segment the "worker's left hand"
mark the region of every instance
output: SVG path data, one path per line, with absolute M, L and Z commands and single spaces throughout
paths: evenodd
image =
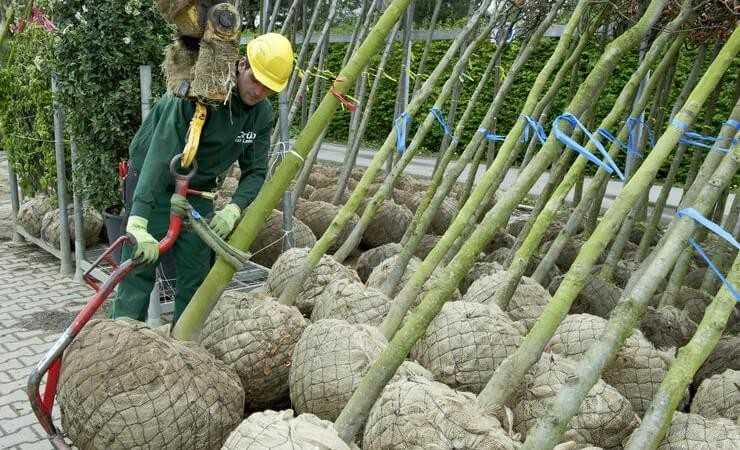
M 214 232 L 220 236 L 223 239 L 231 233 L 241 215 L 241 209 L 236 204 L 230 203 L 222 209 L 215 213 L 214 217 L 211 219 L 210 226 Z

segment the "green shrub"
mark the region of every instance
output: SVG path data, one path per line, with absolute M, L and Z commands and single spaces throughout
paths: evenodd
M 51 54 L 52 34 L 35 25 L 30 25 L 21 33 L 15 34 L 9 42 L 3 54 L 3 63 L 0 67 L 0 145 L 7 153 L 8 157 L 18 176 L 20 186 L 26 196 L 32 196 L 39 192 L 49 192 L 54 190 L 56 177 L 52 119 L 52 98 L 50 88 L 50 67 L 46 56 Z
M 67 116 L 66 129 L 78 144 L 80 162 L 74 170 L 80 185 L 76 187 L 95 207 L 102 208 L 120 202 L 116 169 L 118 162 L 126 157 L 128 145 L 141 123 L 139 77 L 139 65 L 148 64 L 153 66 L 153 94 L 155 98 L 163 92 L 163 82 L 159 66 L 163 58 L 163 50 L 171 38 L 172 32 L 153 6 L 152 0 L 103 0 L 92 3 L 81 0 L 58 0 L 53 3 L 51 14 L 58 28 L 54 45 L 55 69 L 59 76 L 60 100 Z

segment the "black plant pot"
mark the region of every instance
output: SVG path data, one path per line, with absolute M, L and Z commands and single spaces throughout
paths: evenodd
M 109 245 L 124 234 L 124 225 L 125 217 L 123 208 L 119 206 L 112 206 L 105 209 L 103 213 L 104 222 Z M 121 248 L 117 248 L 111 255 L 116 262 L 116 263 L 120 263 L 121 257 Z

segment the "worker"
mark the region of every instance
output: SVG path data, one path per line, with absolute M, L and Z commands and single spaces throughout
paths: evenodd
M 251 40 L 246 47 L 246 56 L 238 60 L 235 90 L 225 105 L 209 105 L 196 157 L 197 171 L 189 186 L 195 190 L 206 191 L 216 188 L 216 179 L 238 160 L 242 176 L 230 203 L 213 215 L 209 225 L 220 236 L 226 239 L 240 219 L 241 213 L 256 197 L 265 180 L 273 117 L 271 105 L 267 97 L 284 89 L 292 72 L 293 54 L 290 42 L 279 34 L 269 33 Z M 126 182 L 135 184 L 125 231 L 135 239 L 135 247 L 125 245 L 121 259 L 140 258 L 142 264 L 132 271 L 119 285 L 112 313 L 113 318 L 125 317 L 145 321 L 151 292 L 153 288 L 158 257 L 158 243 L 167 233 L 170 211 L 170 198 L 174 191 L 174 180 L 169 171 L 169 162 L 185 147 L 188 128 L 195 111 L 195 101 L 166 94 L 151 111 L 136 134 L 129 148 L 130 161 Z M 175 262 L 176 282 L 174 325 L 211 267 L 211 250 L 193 231 L 183 229 L 172 250 Z M 189 203 L 205 218 L 213 213 L 212 201 L 198 196 L 188 196 Z

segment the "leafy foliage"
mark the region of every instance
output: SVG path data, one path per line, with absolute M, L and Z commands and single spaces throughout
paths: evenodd
M 54 43 L 54 69 L 59 76 L 60 100 L 67 114 L 66 129 L 78 144 L 80 161 L 75 169 L 80 185 L 76 188 L 96 207 L 105 207 L 119 202 L 116 169 L 118 162 L 126 157 L 128 145 L 141 122 L 139 82 L 139 65 L 150 64 L 157 68 L 163 59 L 163 50 L 173 33 L 153 6 L 151 0 L 104 0 L 96 2 L 94 7 L 82 0 L 57 0 L 52 5 L 51 12 L 58 29 Z M 163 80 L 158 70 L 153 70 L 153 97 L 163 93 Z
M 52 36 L 37 25 L 30 25 L 21 33 L 16 34 L 9 42 L 3 56 L 3 64 L 0 68 L 0 145 L 6 152 L 18 176 L 20 186 L 26 195 L 31 196 L 39 192 L 53 191 L 56 177 L 52 119 L 52 97 L 50 87 L 50 71 L 49 62 L 46 56 L 51 54 Z
M 547 38 L 539 45 L 528 62 L 519 74 L 496 119 L 496 128 L 499 133 L 504 133 L 511 128 L 516 120 L 534 80 L 557 44 L 557 40 Z M 375 99 L 372 116 L 364 139 L 373 146 L 383 141 L 393 125 L 397 80 L 400 73 L 401 59 L 400 47 L 396 46 L 386 68 L 387 76 L 382 82 Z M 738 61 L 727 71 L 717 94 L 717 104 L 711 117 L 706 117 L 706 106 L 692 128 L 710 136 L 715 135 L 732 110 L 736 97 L 736 87 L 739 78 Z M 616 100 L 622 88 L 638 65 L 638 53 L 636 49 L 623 59 L 618 69 L 612 75 L 595 104 L 595 116 L 598 121 L 607 114 Z M 479 48 L 462 78 L 462 87 L 458 113 L 459 118 L 495 50 L 493 43 L 485 43 Z M 672 90 L 662 106 L 668 118 L 672 105 L 690 71 L 697 48 L 691 47 L 683 49 L 678 60 Z M 460 138 L 465 142 L 475 133 L 493 97 L 493 79 L 474 106 L 473 113 Z M 602 52 L 605 44 L 595 39 L 593 43 L 585 49 L 579 65 L 577 86 L 587 75 Z M 350 113 L 341 110 L 336 116 L 329 129 L 327 139 L 338 142 L 347 142 Z M 567 81 L 554 100 L 545 127 L 548 131 L 554 115 L 561 113 L 574 92 L 568 87 L 571 82 Z M 522 43 L 515 39 L 504 52 L 499 69 L 499 76 L 503 78 L 513 62 Z M 333 44 L 327 59 L 329 70 L 337 74 L 345 48 L 343 44 Z M 425 151 L 435 153 L 443 137 L 442 129 L 438 127 L 431 131 L 422 145 Z M 448 45 L 447 41 L 434 41 L 431 48 L 429 70 L 433 69 L 434 63 L 440 60 Z M 410 126 L 409 135 L 414 132 L 435 100 L 433 95 L 421 109 Z M 423 48 L 423 42 L 415 42 L 413 46 L 412 68 L 417 67 Z M 679 182 L 683 182 L 691 159 L 686 157 L 679 173 Z M 656 136 L 660 135 L 665 127 L 665 123 L 657 125 Z M 706 58 L 704 70 L 711 64 L 711 58 Z M 664 176 L 667 171 L 667 165 L 659 175 Z

